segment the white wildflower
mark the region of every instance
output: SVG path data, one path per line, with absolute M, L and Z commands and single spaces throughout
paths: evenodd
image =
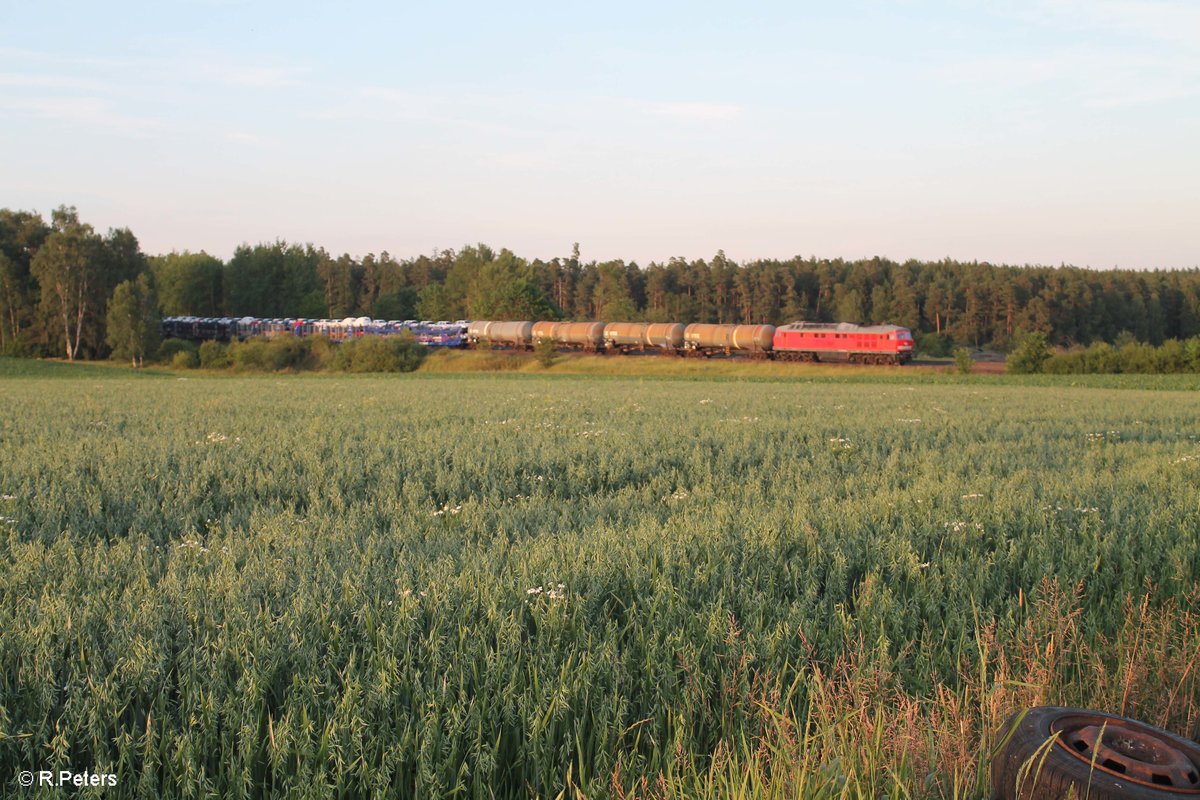
M 943 527 L 950 529 L 956 532 L 973 529 L 982 531 L 984 526 L 980 523 L 972 523 L 965 521 L 952 521 L 943 523 Z

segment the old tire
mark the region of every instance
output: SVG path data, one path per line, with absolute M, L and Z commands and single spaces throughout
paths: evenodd
M 1057 800 L 1070 796 L 1100 800 L 1200 800 L 1200 745 L 1169 732 L 1134 720 L 1097 711 L 1059 707 L 1037 707 L 1013 715 L 997 733 L 998 748 L 991 763 L 992 800 Z

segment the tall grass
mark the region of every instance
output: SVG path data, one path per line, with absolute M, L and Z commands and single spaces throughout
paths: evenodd
M 858 640 L 829 664 L 809 663 L 789 685 L 773 679 L 747 698 L 761 715 L 758 737 L 719 744 L 709 758 L 684 760 L 684 769 L 652 779 L 644 776 L 626 791 L 627 777 L 615 770 L 612 785 L 615 796 L 652 798 L 913 797 L 979 798 L 989 794 L 988 766 L 1002 722 L 1016 709 L 1045 704 L 1092 707 L 1130 715 L 1191 735 L 1200 716 L 1200 683 L 1196 676 L 1200 639 L 1197 594 L 1152 610 L 1149 596 L 1124 599 L 1125 621 L 1115 636 L 1086 637 L 1078 624 L 1086 614 L 1080 586 L 1065 588 L 1048 579 L 1033 593 L 1033 608 L 1023 609 L 1022 622 L 1006 628 L 993 621 L 980 627 L 976 660 L 962 662 L 959 681 L 938 684 L 929 694 L 915 695 L 903 689 L 895 663 Z M 810 701 L 797 713 L 791 699 L 806 690 Z

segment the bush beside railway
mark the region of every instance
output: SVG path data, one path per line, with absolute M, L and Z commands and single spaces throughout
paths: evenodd
M 408 372 L 418 369 L 429 351 L 409 336 L 387 337 L 367 337 L 340 342 L 334 342 L 324 337 L 306 337 L 254 338 L 228 344 L 212 341 L 203 342 L 198 348 L 192 343 L 177 339 L 166 339 L 159 350 L 159 361 L 175 368 L 195 368 L 244 372 L 279 372 L 324 371 L 365 373 Z
M 1170 339 L 1158 347 L 1131 340 L 1116 345 L 1100 342 L 1088 346 L 1055 351 L 1050 348 L 1043 334 L 1031 333 L 1022 338 L 1007 360 L 1007 371 L 1016 374 L 1189 374 L 1200 373 L 1200 336 L 1183 341 Z
M 1171 374 L 1200 372 L 1200 336 L 1186 341 L 1168 340 L 1158 347 L 1134 341 L 1121 346 L 1099 343 L 1054 354 L 1044 363 L 1042 371 L 1051 374 Z

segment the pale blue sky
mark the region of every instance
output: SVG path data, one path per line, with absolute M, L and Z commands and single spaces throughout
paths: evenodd
M 577 240 L 586 259 L 658 260 L 712 256 L 719 248 L 736 260 L 797 255 L 981 260 L 1108 267 L 1200 266 L 1200 2 L 1088 2 L 1083 0 L 791 3 L 610 2 L 318 4 L 227 0 L 48 4 L 0 0 L 0 206 L 42 211 L 67 203 L 98 228 L 129 226 L 149 253 L 191 249 L 228 257 L 237 245 L 284 238 L 357 255 L 385 250 L 401 258 L 480 241 L 530 257 L 566 256 Z

